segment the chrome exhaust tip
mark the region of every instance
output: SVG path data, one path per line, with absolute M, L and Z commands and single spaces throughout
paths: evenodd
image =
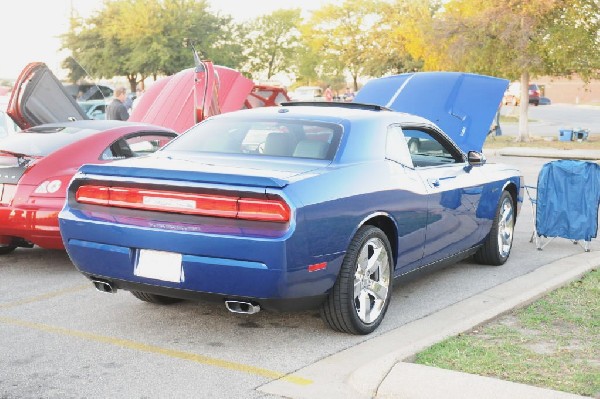
M 117 289 L 110 283 L 105 281 L 97 280 L 92 280 L 92 282 L 95 288 L 99 291 L 105 293 L 116 293 Z
M 233 313 L 248 314 L 253 314 L 257 313 L 261 310 L 260 305 L 256 304 L 256 305 L 249 302 L 240 301 L 226 300 L 225 305 L 228 310 Z

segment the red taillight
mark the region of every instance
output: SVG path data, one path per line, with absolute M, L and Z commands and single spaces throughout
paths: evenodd
M 156 211 L 242 219 L 264 221 L 287 222 L 290 218 L 290 209 L 285 201 L 278 199 L 274 200 L 264 199 L 244 198 L 227 196 L 184 193 L 162 190 L 151 190 L 134 188 L 95 186 L 89 185 L 79 187 L 76 193 L 76 200 L 81 203 Z
M 286 203 L 282 200 L 265 200 L 245 198 L 240 198 L 238 201 L 239 208 L 237 217 L 242 219 L 257 220 L 283 222 L 288 221 L 290 217 L 290 210 Z
M 76 195 L 76 201 L 82 203 L 101 205 L 108 205 L 109 201 L 109 188 L 100 186 L 82 186 L 77 189 Z

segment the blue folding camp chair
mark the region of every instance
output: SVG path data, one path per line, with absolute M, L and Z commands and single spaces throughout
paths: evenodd
M 532 207 L 534 218 L 534 230 L 531 237 L 530 242 L 535 241 L 537 249 L 541 250 L 556 237 L 569 239 L 583 246 L 586 252 L 589 252 L 591 239 L 597 237 L 598 221 L 598 210 L 600 202 L 600 165 L 590 162 L 575 160 L 560 160 L 547 163 L 543 166 L 538 176 L 537 187 L 524 186 Z

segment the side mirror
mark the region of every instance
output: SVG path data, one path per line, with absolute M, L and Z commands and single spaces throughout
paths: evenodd
M 481 153 L 477 151 L 469 151 L 468 154 L 468 162 L 470 166 L 481 166 L 485 164 L 486 160 L 485 156 Z

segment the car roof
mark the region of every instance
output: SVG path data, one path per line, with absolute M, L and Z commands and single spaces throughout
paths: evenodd
M 271 118 L 275 117 L 283 119 L 309 119 L 332 123 L 340 124 L 345 122 L 350 123 L 359 121 L 374 120 L 380 121 L 388 119 L 390 123 L 426 124 L 435 125 L 434 123 L 424 118 L 415 115 L 381 109 L 382 110 L 370 109 L 362 109 L 355 107 L 356 103 L 316 103 L 313 105 L 307 105 L 304 102 L 303 105 L 284 104 L 278 107 L 265 107 L 232 112 L 215 116 L 209 119 L 224 118 L 248 118 L 252 119 Z M 366 107 L 374 107 L 367 104 Z

